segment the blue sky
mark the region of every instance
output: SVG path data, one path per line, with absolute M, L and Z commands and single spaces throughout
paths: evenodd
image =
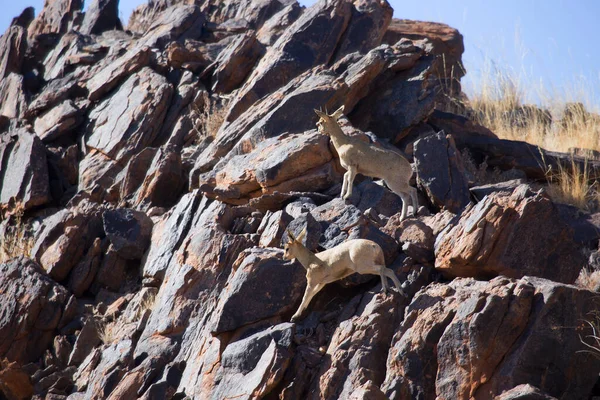
M 465 39 L 465 53 L 462 58 L 468 73 L 463 82 L 467 94 L 477 90 L 480 83 L 479 75 L 493 64 L 518 76 L 522 81 L 526 97 L 534 101 L 539 98 L 539 87 L 543 87 L 557 97 L 585 97 L 588 102 L 595 105 L 600 104 L 600 53 L 596 47 L 597 29 L 597 20 L 600 15 L 600 2 L 592 0 L 505 0 L 498 2 L 475 0 L 447 0 L 409 1 L 391 0 L 390 3 L 394 9 L 394 17 L 442 22 L 459 29 Z M 12 17 L 19 14 L 26 5 L 34 6 L 37 14 L 43 5 L 43 0 L 29 0 L 21 1 L 1 0 L 0 31 L 4 32 Z M 120 13 L 126 21 L 132 10 L 144 0 L 121 0 Z M 302 0 L 300 4 L 311 5 L 313 0 Z

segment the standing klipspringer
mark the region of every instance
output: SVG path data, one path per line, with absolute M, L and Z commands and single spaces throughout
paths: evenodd
M 418 208 L 417 190 L 409 185 L 409 181 L 413 172 L 409 161 L 399 153 L 391 150 L 384 149 L 345 134 L 342 130 L 337 121 L 343 115 L 344 107 L 342 106 L 331 115 L 317 110 L 314 110 L 320 118 L 317 124 L 319 132 L 329 136 L 338 153 L 341 165 L 348 171 L 344 174 L 341 196 L 345 200 L 351 196 L 354 178 L 359 173 L 374 178 L 382 179 L 393 192 L 400 196 L 403 202 L 401 221 L 406 217 L 408 209 L 408 202 L 410 197 L 415 215 Z

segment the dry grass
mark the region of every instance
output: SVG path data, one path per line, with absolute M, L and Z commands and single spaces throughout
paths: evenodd
M 501 138 L 528 142 L 546 150 L 564 152 L 597 159 L 599 154 L 593 152 L 600 151 L 600 115 L 589 111 L 596 108 L 581 89 L 565 94 L 549 93 L 543 89 L 524 87 L 524 79 L 516 74 L 495 67 L 493 63 L 488 62 L 476 85 L 471 90 L 471 94 L 465 108 L 468 116 L 478 123 L 490 129 Z M 590 182 L 588 169 L 581 170 L 573 163 L 571 168 L 561 168 L 557 171 L 547 170 L 548 192 L 555 201 L 574 205 L 581 209 L 592 212 L 598 210 L 599 196 L 596 182 Z M 536 98 L 538 105 L 526 104 L 526 98 Z
M 559 167 L 559 171 L 553 171 L 548 168 L 546 173 L 549 184 L 547 188 L 548 193 L 555 202 L 574 205 L 580 209 L 590 212 L 594 212 L 598 210 L 600 197 L 597 182 L 590 180 L 588 164 L 585 164 L 583 172 L 572 159 L 570 168 Z
M 591 318 L 583 322 L 591 329 L 590 333 L 584 336 L 579 335 L 580 341 L 586 348 L 577 352 L 580 353 L 587 353 L 592 355 L 595 357 L 600 359 L 600 312 L 595 312 L 591 314 Z
M 470 97 L 469 103 L 472 119 L 489 128 L 501 138 L 525 141 L 548 150 L 564 152 L 569 152 L 576 148 L 600 151 L 600 116 L 591 111 L 596 107 L 580 93 L 563 94 L 549 93 L 544 89 L 523 87 L 523 80 L 511 73 L 497 68 L 488 67 L 483 73 L 475 91 Z M 539 105 L 524 104 L 527 97 L 536 97 L 539 101 Z
M 11 214 L 8 214 L 0 227 L 0 262 L 5 262 L 15 257 L 22 256 L 30 257 L 32 249 L 34 245 L 34 238 L 29 225 L 23 220 L 24 212 L 23 208 L 19 208 L 14 210 Z

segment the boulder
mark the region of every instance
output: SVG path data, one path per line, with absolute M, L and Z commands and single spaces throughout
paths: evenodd
M 292 346 L 294 331 L 294 324 L 288 323 L 283 323 L 249 336 L 241 338 L 227 345 L 222 354 L 214 385 L 208 398 L 216 399 L 231 398 L 247 399 L 260 398 L 270 393 L 277 385 L 283 376 L 293 354 Z
M 350 3 L 340 0 L 330 1 L 320 0 L 303 13 L 279 38 L 275 44 L 270 48 L 258 64 L 245 84 L 237 95 L 230 108 L 226 119 L 230 122 L 236 119 L 254 103 L 266 95 L 273 92 L 303 72 L 312 68 L 317 65 L 328 63 L 335 51 L 339 40 L 350 20 L 352 9 Z
M 167 269 L 175 253 L 179 248 L 188 234 L 196 215 L 200 217 L 208 205 L 208 199 L 204 198 L 195 191 L 183 196 L 173 208 L 169 215 L 163 217 L 163 219 L 154 225 L 149 249 L 147 254 L 143 261 L 143 277 L 162 280 Z
M 120 83 L 124 78 L 148 65 L 150 61 L 150 49 L 146 46 L 136 46 L 103 68 L 96 74 L 93 75 L 86 83 L 86 87 L 88 91 L 88 97 L 90 101 L 96 101 Z
M 388 28 L 383 38 L 384 43 L 394 44 L 403 39 L 409 39 L 415 41 L 426 40 L 432 47 L 431 52 L 435 57 L 444 59 L 444 64 L 439 64 L 439 69 L 435 73 L 441 77 L 450 77 L 457 82 L 465 73 L 461 58 L 464 51 L 463 37 L 458 30 L 445 24 L 433 22 L 417 21 L 405 19 L 398 19 L 394 18 L 390 23 Z
M 305 288 L 305 269 L 298 263 L 293 263 L 283 260 L 281 251 L 270 249 L 251 249 L 240 254 L 234 266 L 235 271 L 230 277 L 226 286 L 219 297 L 219 304 L 216 311 L 216 321 L 213 330 L 215 334 L 234 330 L 245 325 L 276 316 L 291 314 L 299 303 Z
M 257 40 L 253 31 L 242 35 L 238 35 L 219 55 L 215 61 L 215 70 L 212 76 L 212 91 L 219 93 L 229 93 L 240 86 L 252 70 L 257 61 L 263 52 L 262 47 Z
M 71 270 L 79 261 L 83 255 L 85 243 L 85 239 L 82 232 L 86 227 L 74 226 L 66 228 L 63 234 L 41 255 L 40 264 L 51 278 L 58 282 L 62 281 L 67 277 Z
M 46 112 L 35 120 L 34 129 L 39 138 L 43 141 L 51 141 L 73 130 L 81 122 L 85 110 L 79 109 L 72 100 L 67 100 Z
M 102 216 L 105 233 L 113 248 L 122 258 L 129 259 L 141 259 L 149 245 L 152 231 L 153 222 L 145 213 L 129 209 L 114 209 L 116 210 L 105 211 Z
M 200 177 L 200 189 L 210 197 L 215 197 L 223 201 L 234 204 L 248 203 L 248 199 L 279 191 L 285 192 L 292 189 L 299 190 L 316 190 L 326 188 L 332 185 L 335 174 L 330 163 L 332 155 L 327 145 L 328 137 L 312 131 L 310 134 L 284 135 L 261 142 L 254 151 L 247 154 L 232 157 L 226 165 L 222 166 L 217 174 L 207 174 Z
M 23 129 L 11 132 L 11 137 L 3 136 L 0 140 L 0 159 L 3 170 L 0 174 L 0 204 L 7 205 L 13 201 L 17 204 L 27 209 L 45 204 L 50 200 L 50 194 L 48 170 L 45 147 L 37 136 Z
M 24 370 L 21 367 L 18 362 L 10 362 L 3 360 L 0 364 L 0 392 L 8 399 L 27 399 L 32 397 L 34 393 L 34 388 L 32 384 L 30 375 Z
M 101 34 L 105 31 L 116 29 L 123 29 L 118 14 L 118 0 L 93 0 L 86 10 L 80 30 L 81 33 L 89 35 L 94 34 L 96 35 Z
M 0 264 L 0 291 L 4 294 L 3 299 L 0 303 L 0 313 L 3 317 L 0 323 L 0 356 L 23 365 L 29 362 L 36 362 L 51 345 L 69 297 L 68 291 L 47 276 L 41 268 L 34 262 L 25 258 L 16 258 L 7 263 Z
M 17 25 L 11 25 L 7 30 L 0 38 L 0 79 L 4 79 L 11 73 L 21 73 L 21 70 L 27 47 L 27 42 L 26 29 Z
M 438 237 L 435 246 L 435 268 L 447 276 L 455 276 L 486 278 L 501 275 L 517 278 L 527 275 L 537 276 L 565 283 L 573 283 L 585 262 L 585 258 L 576 242 L 574 242 L 572 230 L 560 219 L 558 211 L 551 201 L 540 192 L 534 192 L 526 185 L 521 185 L 509 196 L 497 193 L 488 196 L 475 206 L 467 208 L 461 215 L 456 225 L 447 227 Z
M 443 131 L 434 135 L 418 140 L 414 145 L 414 157 L 418 184 L 423 187 L 433 205 L 439 208 L 444 208 L 455 214 L 471 203 L 467 179 L 465 175 L 465 168 L 460 154 L 457 149 L 451 136 L 447 136 Z
M 519 280 L 498 277 L 488 282 L 469 279 L 457 279 L 448 284 L 432 284 L 417 294 L 406 310 L 406 316 L 394 336 L 387 363 L 387 375 L 381 389 L 388 398 L 493 398 L 523 382 L 528 382 L 556 398 L 579 398 L 587 396 L 596 380 L 600 361 L 589 355 L 577 351 L 583 347 L 577 331 L 562 326 L 579 326 L 593 305 L 589 300 L 593 293 L 570 286 L 538 278 L 526 277 Z
M 75 14 L 82 10 L 83 4 L 83 0 L 45 0 L 43 9 L 31 23 L 28 27 L 28 40 L 33 40 L 37 35 L 52 33 L 65 33 L 68 29 L 69 25 L 74 18 Z
M 152 162 L 146 170 L 146 175 L 138 189 L 134 203 L 138 206 L 148 209 L 152 207 L 162 207 L 169 208 L 174 205 L 177 201 L 185 184 L 183 175 L 181 157 L 180 153 L 176 148 L 167 146 L 159 149 L 154 156 Z
M 7 77 L 0 80 L 0 117 L 5 117 L 11 119 L 22 118 L 27 107 L 27 100 L 25 95 L 24 82 L 23 76 L 17 73 L 10 72 Z

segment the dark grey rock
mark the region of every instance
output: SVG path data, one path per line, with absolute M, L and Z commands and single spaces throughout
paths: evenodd
M 106 211 L 102 214 L 104 229 L 107 237 L 115 251 L 122 257 L 126 259 L 141 259 L 150 243 L 150 238 L 152 231 L 153 222 L 145 213 L 129 209 L 116 209 L 114 210 Z

